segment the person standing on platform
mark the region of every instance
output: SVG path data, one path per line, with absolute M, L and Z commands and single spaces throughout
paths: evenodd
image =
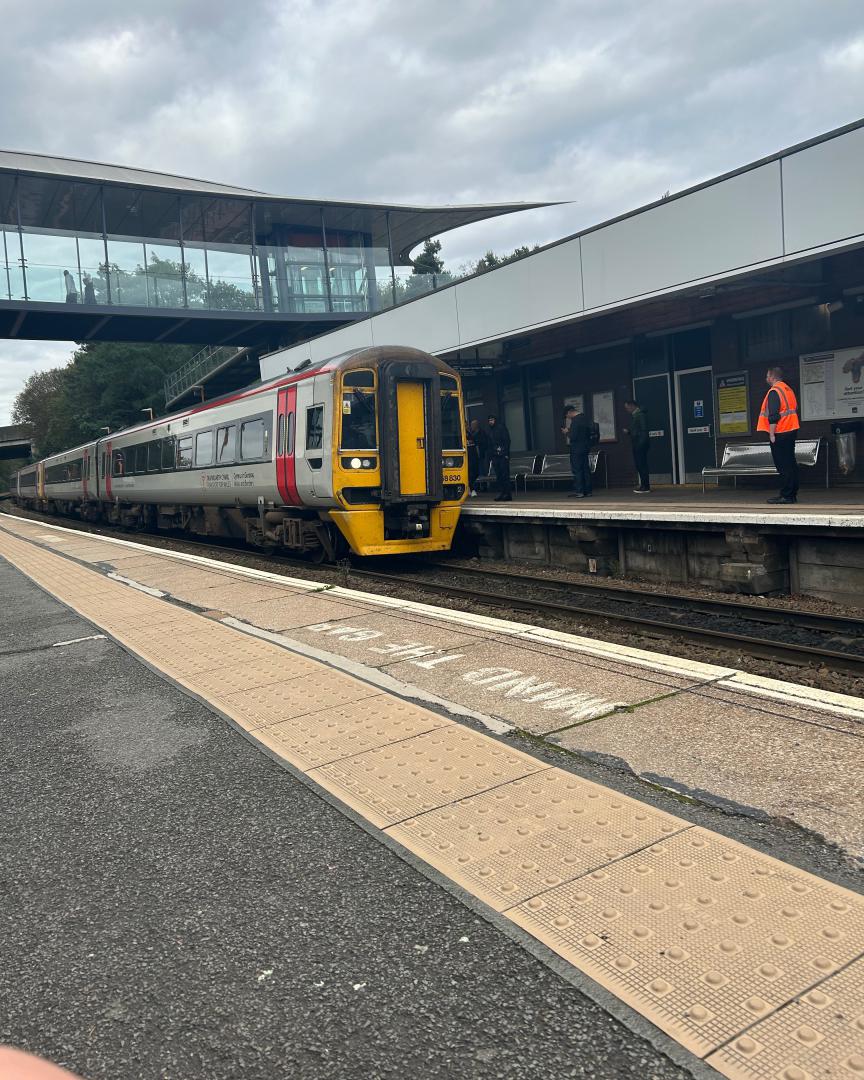
M 489 439 L 487 433 L 481 429 L 479 420 L 473 419 L 469 424 L 467 433 L 468 448 L 469 487 L 471 497 L 476 497 L 476 479 L 488 476 L 489 466 Z
M 756 430 L 768 432 L 772 458 L 780 478 L 780 494 L 766 501 L 772 504 L 788 504 L 797 502 L 798 486 L 798 469 L 795 451 L 797 432 L 800 427 L 796 394 L 784 380 L 784 373 L 781 367 L 775 366 L 768 369 L 766 379 L 769 389 L 763 401 Z
M 634 399 L 628 399 L 625 403 L 625 409 L 631 415 L 630 427 L 624 429 L 624 433 L 630 435 L 635 468 L 639 479 L 638 486 L 633 489 L 635 493 L 650 493 L 650 475 L 648 461 L 650 441 L 647 416 Z
M 512 488 L 510 478 L 510 434 L 505 424 L 499 422 L 496 416 L 490 415 L 488 419 L 488 433 L 491 457 L 499 493 L 494 501 L 512 501 Z
M 592 495 L 592 483 L 589 462 L 589 452 L 593 442 L 593 426 L 582 411 L 575 406 L 568 406 L 565 416 L 566 424 L 562 430 L 568 438 L 571 470 L 573 477 L 573 490 L 568 497 L 573 498 L 584 498 Z

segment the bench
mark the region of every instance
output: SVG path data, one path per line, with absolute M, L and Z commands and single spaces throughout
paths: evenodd
M 716 477 L 719 485 L 720 477 L 731 476 L 737 488 L 737 476 L 778 476 L 771 454 L 770 444 L 767 439 L 763 442 L 755 443 L 730 443 L 725 446 L 720 466 L 702 468 L 703 495 L 705 491 L 706 477 Z M 816 467 L 823 443 L 825 447 L 824 457 L 825 463 L 825 487 L 829 488 L 829 458 L 827 441 L 821 438 L 796 441 L 795 453 L 798 466 Z
M 520 478 L 524 481 L 525 476 L 534 472 L 542 455 L 537 455 L 533 453 L 518 453 L 511 456 L 510 461 L 510 470 L 511 480 L 517 490 Z M 479 489 L 481 484 L 488 486 L 495 482 L 495 476 L 493 460 L 490 457 L 487 471 L 482 476 L 478 476 L 474 486 Z
M 527 491 L 528 482 L 539 481 L 544 488 L 546 480 L 554 481 L 558 479 L 572 480 L 572 474 L 569 454 L 538 454 L 534 469 L 523 475 L 523 490 Z M 588 452 L 589 470 L 592 475 L 596 475 L 601 457 L 604 465 L 604 486 L 608 487 L 608 468 L 605 456 L 601 450 L 595 447 Z

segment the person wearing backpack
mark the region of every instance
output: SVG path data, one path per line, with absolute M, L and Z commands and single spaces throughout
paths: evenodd
M 582 411 L 575 406 L 571 406 L 566 409 L 565 426 L 561 431 L 566 435 L 569 446 L 571 471 L 573 476 L 573 490 L 568 497 L 575 498 L 589 497 L 593 494 L 589 458 L 590 449 L 599 439 L 599 430 L 596 425 L 590 422 Z

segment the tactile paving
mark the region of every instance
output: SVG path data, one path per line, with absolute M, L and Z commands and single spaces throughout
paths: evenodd
M 416 705 L 381 693 L 372 697 L 343 706 L 312 713 L 276 724 L 256 733 L 260 741 L 274 749 L 304 771 L 430 731 L 452 725 L 452 721 Z
M 734 1039 L 707 1059 L 715 1069 L 734 1080 L 815 1080 L 827 1077 L 850 1080 L 864 1077 L 864 960 L 859 960 L 843 971 L 829 978 Z
M 311 775 L 323 786 L 375 824 L 385 826 L 547 768 L 542 762 L 461 725 L 455 725 L 316 769 Z
M 803 1080 L 864 1077 L 864 898 L 712 833 L 558 769 L 338 671 L 237 631 L 111 579 L 33 543 L 0 527 L 0 551 L 34 580 L 137 653 L 219 707 L 367 819 L 532 934 L 733 1080 Z M 316 595 L 310 605 L 334 610 L 341 605 Z M 285 606 L 285 600 L 261 600 L 261 610 Z
M 294 717 L 335 707 L 344 706 L 381 693 L 370 685 L 337 672 L 319 667 L 317 671 L 285 680 L 251 688 L 239 693 L 227 694 L 219 698 L 219 706 L 249 730 L 268 727 Z M 195 681 L 200 684 L 200 677 Z
M 646 850 L 529 900 L 507 915 L 699 1055 L 705 1055 L 864 952 L 864 899 L 702 828 L 692 828 Z
M 219 698 L 270 684 L 294 679 L 314 674 L 316 667 L 313 662 L 275 647 L 272 651 L 261 649 L 244 660 L 240 660 L 236 652 L 226 659 L 226 665 L 200 673 L 196 677 L 196 690 L 203 695 L 213 694 Z
M 498 910 L 503 910 L 598 867 L 603 866 L 687 827 L 685 822 L 554 767 L 409 820 L 387 830 L 400 843 Z

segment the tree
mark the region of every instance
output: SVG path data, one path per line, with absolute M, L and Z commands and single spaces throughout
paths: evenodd
M 421 252 L 412 261 L 413 273 L 418 275 L 441 274 L 444 269 L 444 263 L 440 257 L 440 253 L 442 245 L 440 240 L 427 239 Z
M 78 347 L 68 365 L 31 376 L 16 399 L 13 414 L 13 421 L 30 424 L 33 434 L 34 446 L 42 457 L 99 437 L 104 426 L 114 430 L 140 422 L 143 408 L 157 409 L 162 401 L 164 378 L 191 357 L 200 347 L 117 343 L 86 343 Z

